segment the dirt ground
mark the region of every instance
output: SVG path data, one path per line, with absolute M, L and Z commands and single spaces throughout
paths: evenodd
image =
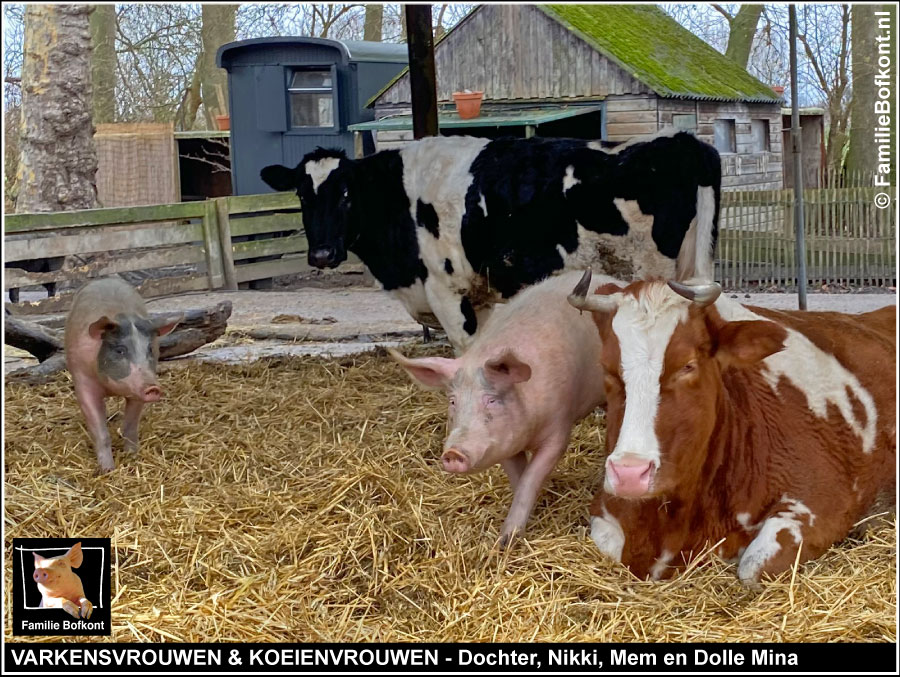
M 283 355 L 328 355 L 334 357 L 360 353 L 382 346 L 424 341 L 422 329 L 391 294 L 362 283 L 362 276 L 356 276 L 355 286 L 342 286 L 349 278 L 341 280 L 312 280 L 288 290 L 277 284 L 273 290 L 259 291 L 252 290 L 201 292 L 151 300 L 147 304 L 152 313 L 211 306 L 222 300 L 230 300 L 234 306 L 226 334 L 218 340 L 189 355 L 164 363 L 173 366 L 196 360 L 228 363 L 251 362 L 264 356 Z M 870 311 L 896 302 L 896 294 L 840 294 L 808 293 L 808 309 L 857 313 Z M 743 303 L 781 309 L 798 308 L 796 295 L 783 293 L 729 293 Z M 5 346 L 4 373 L 35 363 L 27 354 Z M 433 338 L 439 341 L 446 340 L 441 332 L 432 332 Z M 23 299 L 33 292 L 23 292 Z

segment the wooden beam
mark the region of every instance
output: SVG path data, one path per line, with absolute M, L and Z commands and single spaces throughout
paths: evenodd
M 432 13 L 430 5 L 419 5 L 407 4 L 404 8 L 406 15 L 408 52 L 409 58 L 409 78 L 411 95 L 414 139 L 419 139 L 428 136 L 438 136 L 438 126 L 435 63 L 434 60 L 434 43 L 432 29 Z

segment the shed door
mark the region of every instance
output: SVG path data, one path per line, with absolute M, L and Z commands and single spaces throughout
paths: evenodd
M 284 132 L 288 130 L 288 124 L 286 98 L 285 68 L 281 66 L 260 66 L 255 68 L 257 124 L 258 130 L 273 132 Z

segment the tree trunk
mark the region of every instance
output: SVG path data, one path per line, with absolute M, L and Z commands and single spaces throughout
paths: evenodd
M 364 34 L 364 40 L 382 42 L 382 34 L 384 7 L 380 4 L 365 4 Z
M 202 26 L 201 30 L 202 50 L 199 61 L 200 88 L 208 129 L 216 129 L 215 116 L 228 114 L 227 101 L 227 72 L 216 67 L 215 58 L 218 48 L 224 44 L 234 41 L 236 33 L 235 22 L 238 5 L 223 5 L 203 4 L 202 9 Z
M 93 123 L 111 123 L 115 121 L 115 95 L 117 58 L 115 50 L 116 26 L 115 4 L 95 5 L 90 20 L 92 54 L 91 59 L 91 77 L 93 89 Z
M 757 25 L 763 9 L 763 5 L 753 5 L 745 4 L 740 6 L 738 13 L 730 20 L 730 30 L 728 44 L 725 54 L 726 58 L 738 63 L 741 67 L 746 69 L 748 63 L 753 41 L 756 33 Z
M 846 168 L 850 174 L 858 173 L 863 177 L 864 185 L 872 185 L 872 175 L 876 172 L 878 155 L 877 147 L 873 140 L 873 135 L 876 125 L 875 101 L 876 95 L 875 75 L 878 52 L 876 11 L 889 11 L 889 7 L 884 5 L 852 5 L 851 10 L 851 27 L 852 98 L 850 104 L 849 148 L 846 160 Z
M 85 209 L 97 206 L 96 177 L 98 162 L 93 136 L 92 111 L 90 6 L 81 4 L 27 4 L 25 12 L 25 54 L 22 72 L 22 123 L 21 156 L 18 172 L 19 191 L 16 206 L 17 212 L 41 212 Z

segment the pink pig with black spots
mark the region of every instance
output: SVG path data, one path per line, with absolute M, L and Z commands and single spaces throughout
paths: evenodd
M 105 398 L 116 396 L 126 398 L 122 429 L 126 451 L 136 451 L 138 447 L 138 428 L 144 404 L 161 400 L 162 392 L 156 373 L 159 350 L 159 337 L 171 332 L 182 318 L 182 313 L 151 318 L 147 312 L 144 301 L 133 287 L 117 277 L 91 281 L 76 293 L 65 327 L 65 346 L 66 364 L 72 376 L 77 400 L 85 417 L 95 448 L 101 472 L 109 472 L 115 468 L 108 429 Z

